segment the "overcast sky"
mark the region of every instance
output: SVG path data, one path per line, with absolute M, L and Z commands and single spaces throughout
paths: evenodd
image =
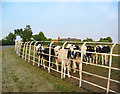
M 3 38 L 10 33 L 8 32 L 14 32 L 14 29 L 21 28 L 25 28 L 26 25 L 31 25 L 32 30 L 33 34 L 36 34 L 42 31 L 48 39 L 49 38 L 57 39 L 59 35 L 60 37 L 61 38 L 67 38 L 69 37 L 82 39 L 82 40 L 88 37 L 89 38 L 93 38 L 94 40 L 98 40 L 102 37 L 108 37 L 108 36 L 112 37 L 112 38 L 114 42 L 118 42 L 118 3 L 116 2 L 2 2 L 2 38 Z

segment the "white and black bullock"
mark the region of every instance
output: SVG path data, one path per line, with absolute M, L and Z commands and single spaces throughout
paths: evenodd
M 40 44 L 37 46 L 36 45 L 37 54 L 39 57 L 38 62 L 39 60 L 40 64 L 44 66 L 45 69 L 45 61 L 49 61 L 49 52 L 49 48 L 44 48 L 43 45 L 43 43 L 42 43 Z M 54 45 L 50 46 L 52 47 L 51 49 L 51 54 L 52 55 L 54 55 L 52 56 L 51 55 L 51 59 L 50 61 L 53 62 L 54 58 L 55 57 L 53 57 L 55 55 L 54 50 L 55 49 L 52 49 L 53 48 L 56 47 Z M 49 47 L 49 45 L 47 46 Z
M 101 53 L 109 53 L 110 51 L 110 47 L 106 45 L 102 47 L 102 45 L 98 45 L 97 47 L 96 45 L 96 52 Z M 101 55 L 96 55 L 96 61 L 98 57 L 99 56 L 99 63 L 100 61 L 101 56 L 102 58 L 102 64 L 104 64 L 104 57 L 105 59 L 105 64 L 107 64 L 108 60 L 108 55 L 104 54 Z

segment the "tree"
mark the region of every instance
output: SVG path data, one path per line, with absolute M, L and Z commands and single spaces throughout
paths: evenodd
M 44 34 L 43 32 L 39 32 L 39 34 L 33 35 L 33 39 L 35 39 L 37 41 L 46 41 L 47 39 Z
M 48 38 L 47 41 L 51 41 L 52 39 L 53 38 Z
M 10 32 L 8 35 L 9 36 L 7 36 L 3 39 L 2 40 L 2 45 L 13 45 L 15 43 L 16 35 Z
M 83 42 L 87 42 L 86 38 L 85 40 L 84 38 Z
M 109 42 L 113 42 L 112 38 L 111 37 L 107 37 L 107 39 Z
M 24 42 L 26 41 L 30 41 L 32 37 L 32 33 L 31 26 L 30 25 L 26 25 L 26 29 L 25 27 L 23 31 L 22 27 L 21 29 L 16 29 L 14 30 L 15 34 L 21 37 Z
M 94 40 L 91 38 L 87 38 L 82 41 L 84 42 L 92 42 Z
M 113 41 L 111 37 L 106 37 L 108 38 L 100 38 L 99 42 L 112 42 Z
M 14 42 L 16 38 L 16 35 L 10 32 L 8 36 L 7 36 L 4 38 L 10 42 Z

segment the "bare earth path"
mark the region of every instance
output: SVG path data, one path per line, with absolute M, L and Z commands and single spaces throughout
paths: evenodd
M 27 63 L 27 61 L 23 60 L 15 54 L 14 49 L 15 48 L 10 48 L 6 49 L 3 49 L 2 52 L 2 92 L 84 92 L 86 91 L 82 89 L 77 86 L 74 85 L 68 82 L 62 80 L 58 77 L 55 77 L 48 73 L 47 74 L 47 70 L 42 70 L 44 69 L 39 68 L 36 66 L 30 65 L 32 64 Z

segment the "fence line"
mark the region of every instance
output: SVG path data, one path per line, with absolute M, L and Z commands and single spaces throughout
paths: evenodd
M 111 81 L 116 83 L 120 84 L 120 81 L 119 81 L 112 79 L 111 78 L 111 69 L 114 70 L 120 71 L 120 68 L 112 67 L 112 58 L 113 56 L 120 57 L 120 55 L 116 54 L 113 54 L 113 50 L 117 43 L 111 43 L 95 42 L 79 42 L 82 43 L 82 46 L 90 43 L 95 44 L 110 44 L 112 45 L 110 54 L 106 53 L 89 52 L 87 50 L 86 53 L 92 53 L 98 55 L 96 54 L 100 55 L 104 55 L 107 56 L 106 55 L 110 56 L 109 61 L 109 62 L 108 66 L 104 65 L 103 62 L 103 56 L 102 59 L 102 65 L 99 65 L 96 61 L 96 64 L 90 60 L 89 63 L 88 62 L 84 62 L 83 59 L 83 53 L 81 48 L 81 51 L 79 51 L 81 54 L 81 58 L 80 60 L 76 60 L 76 61 L 80 61 L 78 70 L 76 69 L 79 73 L 79 78 L 71 75 L 68 73 L 70 72 L 66 73 L 66 68 L 69 68 L 69 66 L 66 67 L 65 62 L 65 58 L 63 57 L 64 55 L 64 49 L 66 44 L 69 43 L 80 43 L 78 42 L 73 42 L 69 41 L 68 43 L 68 41 L 64 42 L 64 41 L 58 43 L 63 43 L 62 50 L 63 48 L 62 52 L 63 50 L 62 54 L 62 58 L 61 56 L 62 60 L 61 65 L 59 63 L 58 66 L 61 66 L 61 71 L 55 69 L 50 67 L 50 64 L 56 64 L 53 62 L 51 62 L 51 56 L 52 56 L 54 55 L 51 55 L 51 48 L 52 50 L 51 45 L 55 42 L 45 41 L 45 43 L 50 43 L 49 50 L 49 54 L 47 54 L 49 57 L 49 64 L 48 66 L 44 65 L 45 63 L 44 61 L 42 66 L 42 62 L 41 62 L 41 66 L 47 67 L 48 68 L 48 72 L 49 74 L 51 69 L 52 70 L 60 73 L 61 75 L 61 79 L 65 78 L 65 75 L 69 76 L 78 80 L 79 80 L 79 87 L 83 86 L 82 85 L 82 82 L 84 82 L 100 88 L 106 90 L 106 93 L 108 94 L 110 92 L 119 93 L 115 91 L 110 89 L 110 83 Z M 36 61 L 36 59 L 39 61 L 40 58 L 36 57 L 36 47 L 37 43 L 41 42 L 43 41 L 33 41 L 25 42 L 23 46 L 23 42 L 19 41 L 16 41 L 15 44 L 15 50 L 17 55 L 21 57 L 26 60 L 28 59 L 28 62 L 32 61 L 34 66 L 35 64 L 36 63 L 37 63 L 39 67 L 40 63 L 40 62 L 37 62 Z M 82 70 L 83 65 L 81 64 L 87 64 L 94 66 L 101 67 L 109 69 L 108 73 L 108 77 L 106 77 L 102 76 L 87 72 Z M 93 75 L 93 76 L 107 80 L 107 88 L 104 87 L 93 83 L 85 80 L 83 80 L 82 75 L 82 73 L 89 75 Z M 31 49 L 31 47 L 34 42 L 33 49 L 34 47 L 33 52 Z M 31 51 L 33 54 L 34 55 L 31 55 Z M 106 61 L 105 59 L 105 63 L 106 65 Z M 58 57 L 56 56 L 54 56 L 54 57 Z M 30 58 L 33 57 L 33 59 Z M 96 60 L 97 61 L 98 57 Z M 106 57 L 104 58 L 106 59 Z M 45 61 L 47 61 L 46 59 Z

